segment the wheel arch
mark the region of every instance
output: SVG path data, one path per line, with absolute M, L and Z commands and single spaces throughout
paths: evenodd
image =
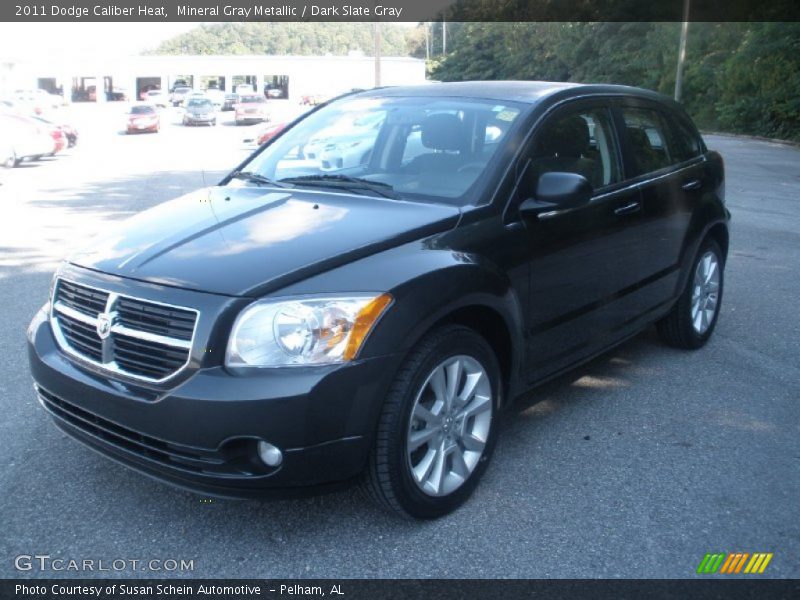
M 500 367 L 503 389 L 501 396 L 501 406 L 508 404 L 508 393 L 512 384 L 512 375 L 514 371 L 514 360 L 516 355 L 513 340 L 506 321 L 497 310 L 488 306 L 479 304 L 475 304 L 457 308 L 432 325 L 431 330 L 450 324 L 459 325 L 469 328 L 483 337 L 493 350 Z
M 524 347 L 523 339 L 524 313 L 518 297 L 511 283 L 499 273 L 474 264 L 463 264 L 427 274 L 395 291 L 397 313 L 392 313 L 391 307 L 376 329 L 375 338 L 367 341 L 371 353 L 387 352 L 391 344 L 405 356 L 430 332 L 444 325 L 457 324 L 470 328 L 483 337 L 492 348 L 500 365 L 503 387 L 501 407 L 518 391 L 520 366 L 523 359 Z M 435 295 L 430 290 L 438 291 Z

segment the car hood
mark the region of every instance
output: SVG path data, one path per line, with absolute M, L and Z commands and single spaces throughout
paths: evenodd
M 188 289 L 235 296 L 258 296 L 359 258 L 451 228 L 458 222 L 459 210 L 451 206 L 415 203 L 367 196 L 309 191 L 247 187 L 207 187 L 147 210 L 121 223 L 69 259 L 73 264 L 105 273 Z

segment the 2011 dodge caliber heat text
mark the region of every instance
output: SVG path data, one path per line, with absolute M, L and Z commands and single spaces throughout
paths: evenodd
M 318 108 L 288 126 L 219 183 L 138 214 L 63 263 L 55 275 L 49 300 L 29 325 L 29 357 L 38 398 L 60 428 L 92 448 L 143 473 L 206 494 L 247 498 L 286 488 L 316 489 L 353 479 L 386 508 L 418 519 L 447 514 L 468 498 L 488 464 L 498 433 L 498 412 L 523 391 L 605 351 L 654 323 L 669 345 L 697 350 L 711 337 L 719 314 L 729 236 L 722 158 L 708 149 L 680 105 L 654 93 L 630 87 L 526 82 L 467 82 L 379 89 L 347 95 Z

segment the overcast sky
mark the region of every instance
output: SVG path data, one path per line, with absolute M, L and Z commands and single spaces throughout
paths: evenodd
M 56 54 L 61 57 L 78 58 L 96 54 L 100 52 L 107 56 L 120 56 L 137 54 L 144 50 L 155 48 L 163 40 L 196 27 L 200 23 L 97 23 L 81 22 L 59 23 L 0 23 L 0 59 L 41 58 Z

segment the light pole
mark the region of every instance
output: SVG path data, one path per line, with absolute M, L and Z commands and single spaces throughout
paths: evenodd
M 689 12 L 690 0 L 684 0 L 683 13 L 683 19 L 681 27 L 681 33 L 679 47 L 675 86 L 674 93 L 674 99 L 680 103 L 682 93 L 683 75 L 684 65 L 685 59 L 689 20 Z

